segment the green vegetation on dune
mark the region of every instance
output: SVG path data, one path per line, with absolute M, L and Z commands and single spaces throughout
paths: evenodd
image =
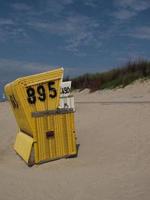
M 118 87 L 124 87 L 129 84 L 138 79 L 146 78 L 150 78 L 150 61 L 141 60 L 139 61 L 129 62 L 125 65 L 122 67 L 113 69 L 107 72 L 91 74 L 88 74 L 88 73 L 78 77 L 72 79 L 72 88 L 75 89 L 83 89 L 88 88 L 92 91 L 94 91 L 102 89 L 112 89 Z

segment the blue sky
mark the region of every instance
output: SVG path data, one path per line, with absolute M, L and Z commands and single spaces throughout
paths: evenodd
M 129 60 L 140 58 L 144 58 L 149 59 L 150 53 L 150 0 L 64 0 L 12 0 L 0 0 L 0 87 L 6 83 L 20 76 L 46 71 L 57 66 L 64 66 L 66 75 L 75 76 L 88 72 L 98 72 L 108 70 L 113 67 L 120 66 Z

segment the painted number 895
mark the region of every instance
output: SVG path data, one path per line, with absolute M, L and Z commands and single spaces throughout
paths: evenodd
M 28 87 L 26 91 L 28 96 L 27 98 L 28 102 L 28 103 L 33 104 L 35 104 L 37 99 L 41 101 L 45 101 L 46 100 L 46 96 L 45 87 L 43 85 L 39 85 L 37 88 L 38 97 L 37 95 L 36 97 L 36 93 L 34 88 L 32 87 Z M 56 84 L 55 83 L 54 81 L 50 81 L 49 83 L 48 81 L 49 96 L 51 98 L 55 98 L 57 96 L 57 92 L 55 88 L 52 86 Z

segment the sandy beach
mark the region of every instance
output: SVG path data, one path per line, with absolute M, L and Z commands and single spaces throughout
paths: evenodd
M 74 92 L 76 107 L 76 126 L 78 141 L 80 145 L 78 158 L 68 159 L 61 159 L 57 161 L 50 162 L 40 165 L 36 165 L 30 168 L 16 154 L 13 149 L 13 145 L 17 131 L 17 126 L 13 115 L 7 102 L 0 104 L 0 200 L 90 200 L 150 200 L 150 108 L 150 81 L 140 82 L 138 81 L 134 84 L 121 89 L 98 91 L 90 94 L 88 89 L 80 92 L 78 91 Z

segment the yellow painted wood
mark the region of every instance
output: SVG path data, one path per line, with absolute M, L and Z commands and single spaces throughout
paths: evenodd
M 74 113 L 68 113 L 66 114 L 61 114 L 53 115 L 45 117 L 41 117 L 37 118 L 36 122 L 37 124 L 37 130 L 36 134 L 38 135 L 38 141 L 37 143 L 39 151 L 39 159 L 35 162 L 38 163 L 45 160 L 54 160 L 54 159 L 76 154 L 77 153 L 76 144 L 76 139 L 74 121 Z M 54 136 L 47 138 L 46 136 L 46 132 L 48 131 L 54 131 Z
M 14 147 L 17 153 L 28 163 L 31 152 L 32 144 L 34 151 L 34 157 L 35 163 L 38 163 L 63 157 L 76 154 L 75 126 L 74 125 L 74 113 L 59 114 L 39 117 L 32 117 L 32 112 L 37 112 L 49 110 L 55 110 L 59 107 L 60 101 L 60 85 L 62 80 L 63 74 L 63 68 L 59 68 L 48 72 L 30 76 L 20 78 L 5 86 L 5 90 L 7 97 L 11 104 L 12 109 L 21 132 L 18 133 Z M 27 99 L 28 99 L 27 88 L 30 87 L 34 88 L 36 99 L 36 103 L 30 104 Z M 49 80 L 54 82 L 53 88 L 57 91 L 57 96 L 54 98 L 50 98 L 50 93 L 48 85 Z M 45 101 L 39 101 L 39 94 L 37 91 L 38 87 L 42 85 L 45 90 Z M 47 132 L 54 132 L 54 136 L 47 137 Z M 11 101 L 13 96 L 13 102 Z
M 14 146 L 15 151 L 27 162 L 25 163 L 28 163 L 30 156 L 32 148 L 33 142 L 34 142 L 33 138 L 29 136 L 22 132 L 19 132 L 17 135 L 16 140 Z
M 59 104 L 60 98 L 60 84 L 62 80 L 63 74 L 63 68 L 58 68 L 58 69 L 47 72 L 34 75 L 20 78 L 10 83 L 5 86 L 5 92 L 7 97 L 11 104 L 12 109 L 14 113 L 16 120 L 21 130 L 28 133 L 29 135 L 33 136 L 33 134 L 36 130 L 34 118 L 32 118 L 31 113 L 33 112 L 45 110 L 50 109 L 48 110 L 53 110 L 57 108 Z M 35 91 L 35 93 L 37 100 L 35 104 L 29 104 L 27 100 L 28 96 L 26 91 L 28 87 L 32 87 Z M 40 101 L 38 101 L 38 97 L 37 88 L 41 83 L 44 86 L 46 95 L 46 99 L 44 102 Z M 49 81 L 54 81 L 55 83 L 53 87 L 56 89 L 57 93 L 57 97 L 55 98 L 49 98 L 49 90 L 48 85 L 47 85 Z M 18 108 L 14 108 L 12 105 L 10 96 L 13 96 L 18 105 Z

